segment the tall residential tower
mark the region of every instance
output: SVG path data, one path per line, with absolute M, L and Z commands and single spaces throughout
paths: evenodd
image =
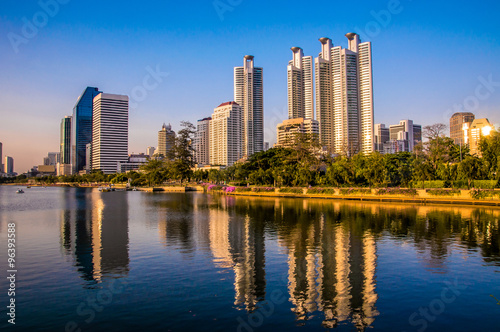
M 332 153 L 348 155 L 353 155 L 360 152 L 366 154 L 373 152 L 374 147 L 373 122 L 374 116 L 372 70 L 371 42 L 361 43 L 359 36 L 354 33 L 347 33 L 348 48 L 344 49 L 340 46 L 334 47 L 329 38 L 321 38 L 322 50 L 315 62 L 316 82 L 316 115 L 320 124 L 320 139 L 322 144 Z
M 264 130 L 263 121 L 263 68 L 258 67 L 254 67 L 254 57 L 250 55 L 244 56 L 244 63 L 243 67 L 234 67 L 234 96 L 236 103 L 242 107 L 243 113 L 243 119 L 242 130 L 243 134 L 242 141 L 242 154 L 245 156 L 250 156 L 255 153 L 263 150 Z
M 292 47 L 293 55 L 293 60 L 290 61 L 287 68 L 288 80 L 288 109 L 289 119 L 301 118 L 308 119 L 314 119 L 313 69 L 313 58 L 310 56 L 304 57 L 303 50 L 298 47 Z
M 171 157 L 171 153 L 175 145 L 175 139 L 176 135 L 174 131 L 172 129 L 170 123 L 168 126 L 164 123 L 161 130 L 158 133 L 158 154 L 162 155 L 166 158 L 170 158 Z

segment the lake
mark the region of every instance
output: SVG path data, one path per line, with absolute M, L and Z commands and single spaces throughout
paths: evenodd
M 16 195 L 16 187 L 0 186 L 0 328 L 15 331 L 321 331 L 329 330 L 348 331 L 369 329 L 379 331 L 500 331 L 500 209 L 468 207 L 382 204 L 314 199 L 252 198 L 193 193 L 101 192 L 89 189 L 34 187 Z M 10 287 L 7 240 L 15 228 L 15 296 L 7 296 Z M 15 298 L 15 326 L 9 323 L 9 300 Z

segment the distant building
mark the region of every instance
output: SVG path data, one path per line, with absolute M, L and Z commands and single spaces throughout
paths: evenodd
M 488 119 L 484 118 L 482 119 L 475 119 L 472 123 L 469 129 L 466 123 L 464 126 L 464 131 L 466 131 L 468 135 L 467 142 L 469 146 L 471 155 L 481 156 L 481 152 L 479 148 L 479 145 L 481 138 L 485 137 L 490 135 L 490 133 L 494 128 L 492 124 L 490 123 Z
M 116 173 L 118 162 L 127 162 L 128 158 L 128 104 L 129 100 L 128 96 L 102 93 L 94 97 L 93 110 L 92 151 L 92 170 L 97 169 L 101 170 L 106 174 Z
M 71 162 L 74 174 L 77 174 L 86 167 L 88 161 L 86 158 L 86 145 L 92 142 L 93 118 L 92 120 L 93 112 L 93 102 L 95 97 L 101 93 L 96 87 L 87 87 L 78 99 L 76 104 L 73 110 L 73 114 L 71 122 Z
M 455 144 L 466 144 L 468 139 L 467 135 L 464 130 L 466 127 L 469 128 L 471 127 L 472 123 L 475 119 L 475 115 L 473 113 L 465 112 L 460 112 L 452 115 L 450 119 L 450 136 L 454 141 Z
M 264 120 L 263 87 L 263 68 L 259 67 L 254 67 L 254 56 L 246 55 L 244 58 L 244 63 L 243 67 L 234 67 L 234 95 L 235 101 L 242 109 L 242 146 L 241 151 L 242 155 L 250 156 L 255 153 L 262 151 L 264 139 Z
M 195 152 L 196 162 L 198 166 L 210 165 L 210 149 L 209 145 L 210 141 L 210 126 L 211 118 L 209 117 L 197 121 L 197 129 L 195 139 Z
M 57 175 L 60 176 L 64 176 L 71 175 L 72 173 L 71 164 L 63 164 L 61 163 L 56 166 Z
M 48 157 L 44 157 L 43 160 L 43 165 L 48 166 L 50 165 L 50 158 Z
M 287 68 L 288 78 L 288 113 L 289 119 L 299 118 L 314 119 L 314 97 L 313 66 L 313 56 L 304 56 L 303 51 L 300 47 L 292 47 L 293 58 L 289 63 Z
M 231 166 L 241 158 L 242 154 L 242 115 L 243 111 L 242 107 L 235 102 L 227 102 L 220 105 L 215 109 L 210 121 L 209 134 L 209 147 L 210 151 L 209 155 L 210 165 L 216 165 Z
M 86 145 L 86 160 L 88 161 L 85 166 L 85 170 L 86 174 L 90 174 L 90 173 L 92 169 L 92 143 L 90 143 Z
M 375 124 L 374 127 L 374 137 L 375 151 L 379 152 L 380 153 L 384 153 L 384 144 L 389 141 L 390 141 L 390 132 L 389 128 L 385 128 L 385 124 Z
M 60 164 L 71 164 L 71 130 L 72 116 L 67 116 L 62 119 L 61 123 L 60 134 Z
M 13 158 L 9 156 L 5 156 L 4 163 L 4 173 L 9 174 L 7 175 L 12 175 L 14 172 L 14 160 Z
M 56 166 L 54 165 L 39 165 L 38 168 L 38 172 L 37 176 L 41 177 L 42 176 L 53 176 L 57 175 L 56 168 Z
M 146 154 L 147 155 L 150 157 L 154 157 L 153 156 L 155 153 L 155 147 L 147 147 Z
M 118 162 L 117 169 L 117 173 L 126 173 L 130 171 L 136 171 L 140 169 L 140 167 L 148 162 L 150 157 L 149 156 L 142 153 L 140 154 L 130 154 L 128 158 L 127 162 Z
M 388 154 L 400 152 L 414 152 L 414 147 L 422 141 L 422 126 L 414 124 L 412 120 L 402 120 L 398 125 L 392 125 L 387 129 L 384 124 L 376 124 L 374 127 L 374 134 L 375 150 L 383 154 Z
M 170 156 L 171 152 L 175 145 L 175 138 L 176 134 L 175 133 L 172 129 L 170 123 L 169 125 L 163 124 L 162 128 L 158 133 L 158 154 L 162 155 L 167 158 Z
M 1 162 L 3 159 L 3 146 L 1 142 L 0 143 L 0 173 L 4 173 L 4 166 L 2 162 Z
M 45 164 L 45 158 L 44 161 L 44 165 L 50 165 L 54 166 L 58 163 L 60 163 L 60 152 L 49 152 L 47 157 L 48 159 L 48 164 Z
M 319 138 L 319 125 L 318 121 L 311 119 L 296 118 L 283 121 L 282 123 L 277 125 L 277 146 L 294 146 L 296 143 L 297 135 L 302 134 L 307 134 L 311 135 L 311 138 Z
M 270 146 L 270 143 L 268 142 L 264 142 L 264 149 L 262 150 L 266 151 L 269 150 Z

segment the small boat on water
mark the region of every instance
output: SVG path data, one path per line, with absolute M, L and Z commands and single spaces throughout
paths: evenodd
M 25 187 L 28 189 L 29 189 L 32 187 L 30 186 Z
M 19 189 L 15 192 L 18 194 L 22 194 L 25 192 L 21 189 Z

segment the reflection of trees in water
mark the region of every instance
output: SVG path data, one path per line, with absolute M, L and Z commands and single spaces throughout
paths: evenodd
M 360 330 L 372 325 L 378 314 L 376 304 L 378 298 L 376 290 L 377 238 L 390 237 L 393 241 L 413 245 L 424 264 L 437 272 L 445 269 L 453 244 L 461 243 L 466 248 L 480 248 L 485 261 L 499 264 L 499 233 L 498 224 L 499 210 L 475 208 L 439 207 L 342 202 L 338 201 L 240 197 L 195 194 L 191 195 L 166 195 L 164 199 L 153 203 L 162 216 L 159 222 L 160 233 L 168 245 L 174 245 L 191 251 L 200 246 L 208 247 L 218 267 L 232 270 L 235 275 L 235 305 L 244 307 L 249 312 L 255 310 L 266 295 L 265 262 L 265 239 L 277 237 L 279 244 L 287 250 L 288 268 L 287 274 L 289 298 L 298 321 L 302 322 L 319 312 L 322 316 L 324 328 L 335 327 L 337 323 L 349 321 Z

